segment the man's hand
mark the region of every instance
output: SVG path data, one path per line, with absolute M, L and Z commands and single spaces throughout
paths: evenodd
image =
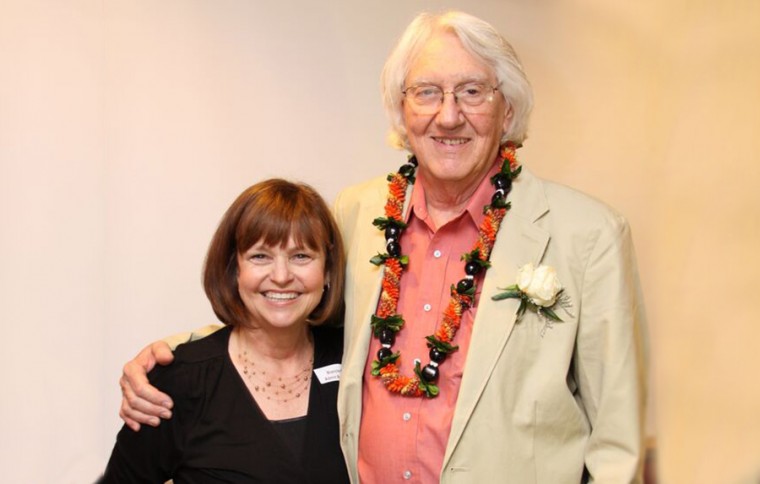
M 120 380 L 123 398 L 119 415 L 132 430 L 136 431 L 140 430 L 140 424 L 147 424 L 155 427 L 159 425 L 160 421 L 159 417 L 166 419 L 171 418 L 171 410 L 173 403 L 170 397 L 153 387 L 148 381 L 147 374 L 156 364 L 163 365 L 170 364 L 173 360 L 173 354 L 168 344 L 163 341 L 157 341 L 146 347 L 132 360 L 123 366 L 123 374 Z

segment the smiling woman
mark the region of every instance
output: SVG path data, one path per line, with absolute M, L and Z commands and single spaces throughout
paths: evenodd
M 307 318 L 320 301 L 325 287 L 325 257 L 321 250 L 299 247 L 292 238 L 284 245 L 268 245 L 259 241 L 243 253 L 238 253 L 237 259 L 238 269 L 238 291 L 241 299 L 250 315 L 248 326 L 253 329 L 286 331 Z
M 102 482 L 163 482 L 171 477 L 177 482 L 237 482 L 245 475 L 245 482 L 320 483 L 340 483 L 348 480 L 339 444 L 337 409 L 337 377 L 325 379 L 324 374 L 339 375 L 343 332 L 324 323 L 337 321 L 342 311 L 344 253 L 339 231 L 323 199 L 311 187 L 276 179 L 262 182 L 244 191 L 227 210 L 210 244 L 204 272 L 204 286 L 215 313 L 227 327 L 204 339 L 178 346 L 173 365 L 155 369 L 150 375 L 151 382 L 171 396 L 175 403 L 174 418 L 157 428 L 146 428 L 137 434 L 125 426 L 120 433 Z

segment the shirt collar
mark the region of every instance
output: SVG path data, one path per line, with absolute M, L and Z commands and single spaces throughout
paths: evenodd
M 490 178 L 498 172 L 501 168 L 501 158 L 497 158 L 494 162 L 484 178 L 480 182 L 473 195 L 468 202 L 464 210 L 469 216 L 476 227 L 480 227 L 485 217 L 483 211 L 483 207 L 491 203 L 494 189 L 490 182 Z M 432 225 L 428 219 L 429 216 L 425 196 L 425 190 L 422 183 L 415 183 L 413 186 L 410 204 L 406 214 L 404 222 L 408 224 L 413 214 L 417 218 L 423 221 L 432 228 Z

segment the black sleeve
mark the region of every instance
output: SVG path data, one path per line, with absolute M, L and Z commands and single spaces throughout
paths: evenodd
M 170 420 L 162 420 L 160 425 L 156 428 L 144 424 L 139 432 L 135 432 L 125 425 L 118 434 L 112 453 L 100 483 L 108 484 L 117 483 L 163 483 L 172 477 L 181 459 L 182 417 L 176 410 Z M 186 381 L 181 367 L 172 365 L 165 367 L 158 367 L 148 375 L 153 385 L 170 395 L 176 403 L 181 398 L 181 387 Z

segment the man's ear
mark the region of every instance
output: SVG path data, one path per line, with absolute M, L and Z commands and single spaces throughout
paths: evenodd
M 503 129 L 503 133 L 507 133 L 510 127 L 512 121 L 513 115 L 513 111 L 511 105 L 508 103 L 506 103 L 502 129 Z

